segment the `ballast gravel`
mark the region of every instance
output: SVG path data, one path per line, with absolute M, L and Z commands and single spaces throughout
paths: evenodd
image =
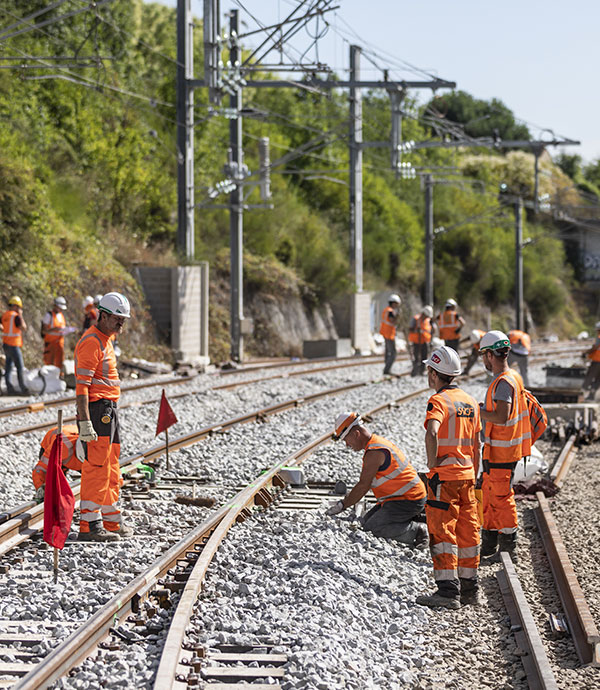
M 413 604 L 416 595 L 434 589 L 429 554 L 364 533 L 346 520 L 325 517 L 322 511 L 306 513 L 276 510 L 236 526 L 218 554 L 198 604 L 199 615 L 191 626 L 193 637 L 206 646 L 231 642 L 270 644 L 289 656 L 283 688 L 416 688 L 527 687 L 521 661 L 493 575 L 483 577 L 484 603 L 479 608 L 465 607 L 458 611 L 433 611 Z M 72 544 L 61 553 L 61 581 L 55 586 L 51 581 L 51 552 L 39 544 L 22 549 L 23 563 L 14 562 L 8 574 L 0 578 L 0 620 L 55 622 L 57 627 L 35 653 L 42 656 L 182 535 L 207 517 L 209 510 L 172 503 L 177 490 L 163 491 L 159 498 L 133 499 L 124 505 L 124 516 L 136 528 L 136 537 L 113 544 Z M 264 424 L 247 424 L 171 455 L 171 474 L 197 476 L 212 487 L 201 491 L 223 501 L 263 469 L 285 458 L 315 436 L 328 432 L 338 412 L 355 409 L 362 413 L 386 400 L 426 386 L 426 378 L 405 378 L 371 385 L 302 406 L 271 418 Z M 199 389 L 192 397 L 171 402 L 180 421 L 175 430 L 182 434 L 273 402 L 351 381 L 378 377 L 381 364 L 353 370 L 334 370 L 291 379 L 274 380 L 245 389 L 212 392 L 213 378 L 183 385 Z M 119 687 L 151 688 L 170 613 L 161 609 L 154 617 L 157 633 L 85 662 L 69 678 L 58 682 L 55 687 L 74 688 Z M 395 441 L 419 470 L 425 470 L 422 423 L 428 392 L 375 418 L 369 428 Z M 304 462 L 309 481 L 356 480 L 360 467 L 360 456 L 339 444 L 331 444 Z M 158 404 L 121 410 L 125 454 L 152 443 Z M 38 436 L 23 455 L 17 445 L 9 448 L 14 459 L 16 491 L 0 490 L 0 502 L 10 505 L 29 498 L 30 472 L 37 456 Z M 484 376 L 463 386 L 480 401 L 488 384 Z M 543 367 L 531 366 L 532 385 L 544 384 Z M 568 687 L 577 687 L 580 671 L 575 667 Z M 7 440 L 0 438 L 0 451 L 5 458 Z M 163 467 L 160 481 L 170 481 Z

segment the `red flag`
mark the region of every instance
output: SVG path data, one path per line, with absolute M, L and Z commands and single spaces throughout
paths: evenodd
M 166 430 L 178 421 L 176 416 L 171 407 L 166 397 L 164 389 L 163 388 L 157 424 L 156 435 Z
M 62 434 L 57 434 L 53 443 L 50 454 L 47 471 L 44 500 L 44 521 L 43 538 L 49 545 L 59 549 L 63 548 L 70 529 L 74 510 L 75 500 L 71 489 L 62 469 L 62 454 L 63 438 Z

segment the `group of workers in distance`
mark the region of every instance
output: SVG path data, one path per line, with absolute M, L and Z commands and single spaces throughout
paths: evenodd
M 23 314 L 23 303 L 20 296 L 14 295 L 8 299 L 8 308 L 2 316 L 0 329 L 3 342 L 6 363 L 4 372 L 7 395 L 30 395 L 24 379 L 25 370 L 22 351 L 23 341 L 23 334 L 28 329 Z M 41 334 L 43 341 L 43 353 L 42 360 L 44 365 L 51 365 L 61 369 L 65 359 L 65 336 L 75 332 L 75 328 L 67 326 L 65 315 L 67 308 L 67 303 L 64 297 L 58 296 L 53 299 L 52 307 L 44 314 L 41 324 Z M 87 296 L 83 302 L 84 313 L 82 333 L 98 321 L 98 305 L 103 295 L 96 295 L 96 297 Z M 20 391 L 16 390 L 11 381 L 12 368 L 16 370 Z
M 426 487 L 413 467 L 394 443 L 369 431 L 358 413 L 343 413 L 335 420 L 335 436 L 353 450 L 363 451 L 362 468 L 358 482 L 343 499 L 336 501 L 327 511 L 327 515 L 336 515 L 353 506 L 372 489 L 377 504 L 363 517 L 363 527 L 374 534 L 416 547 L 429 543 L 437 591 L 417 597 L 416 602 L 424 606 L 457 609 L 462 605 L 479 603 L 478 568 L 483 565 L 500 561 L 500 551 L 508 552 L 515 561 L 518 520 L 512 482 L 516 464 L 531 453 L 532 433 L 527 391 L 520 374 L 510 368 L 511 341 L 505 333 L 493 329 L 477 338 L 477 350 L 487 371 L 493 376 L 483 403 L 479 404 L 454 382 L 462 372 L 457 350 L 447 344 L 436 349 L 423 362 L 433 394 L 426 405 L 424 441 L 428 467 Z M 483 520 L 481 524 L 475 490 L 481 486 Z M 417 519 L 425 503 L 426 527 Z M 483 452 L 480 439 L 482 424 L 484 429 Z

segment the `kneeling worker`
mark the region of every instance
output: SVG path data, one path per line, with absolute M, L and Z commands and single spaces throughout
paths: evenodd
M 478 604 L 479 522 L 475 493 L 475 478 L 479 463 L 479 432 L 481 428 L 479 405 L 472 397 L 453 384 L 453 379 L 461 373 L 460 359 L 456 351 L 448 346 L 442 346 L 433 352 L 426 362 L 429 386 L 436 391 L 428 401 L 425 424 L 426 432 L 425 440 L 428 469 L 428 487 L 426 513 L 435 578 L 438 589 L 437 593 L 417 597 L 416 602 L 424 606 L 457 609 L 463 604 Z
M 85 456 L 85 451 L 79 437 L 78 430 L 76 425 L 64 425 L 62 432 L 62 465 L 63 471 L 70 469 L 79 472 L 81 472 Z M 40 503 L 44 498 L 44 494 L 48 464 L 53 443 L 58 431 L 57 427 L 52 427 L 45 435 L 41 442 L 41 447 L 38 461 L 32 472 L 32 478 L 36 491 L 36 498 Z
M 335 515 L 356 504 L 371 488 L 378 502 L 363 518 L 363 528 L 376 536 L 391 539 L 414 547 L 424 546 L 427 542 L 427 530 L 423 523 L 415 522 L 414 518 L 422 512 L 425 502 L 426 494 L 424 486 L 416 471 L 406 459 L 402 451 L 391 442 L 380 436 L 371 433 L 364 425 L 357 412 L 340 414 L 336 420 L 335 429 L 336 439 L 345 441 L 346 445 L 356 451 L 364 451 L 361 475 L 358 482 L 344 499 L 338 501 L 326 511 L 328 515 Z

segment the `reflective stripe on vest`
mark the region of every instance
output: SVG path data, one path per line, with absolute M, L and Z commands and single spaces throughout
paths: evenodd
M 438 447 L 437 458 L 447 456 L 465 459 L 472 459 L 473 453 L 473 440 L 476 434 L 475 430 L 479 416 L 478 404 L 470 395 L 457 388 L 449 388 L 441 391 L 433 396 L 442 402 L 445 408 L 446 414 L 440 425 L 438 432 Z M 472 409 L 472 416 L 462 416 L 460 411 L 466 411 L 470 413 Z M 464 452 L 461 448 L 466 448 L 469 452 Z
M 431 319 L 421 314 L 413 316 L 415 323 L 415 330 L 410 332 L 408 337 L 409 341 L 418 344 L 428 343 L 431 342 L 432 328 L 431 323 Z
M 392 307 L 388 306 L 383 310 L 381 320 L 380 330 L 380 334 L 386 339 L 391 339 L 395 338 L 396 332 L 396 327 L 394 322 L 390 320 L 394 313 Z
M 60 329 L 66 327 L 66 322 L 64 316 L 62 312 L 55 312 L 51 311 L 47 313 L 51 314 L 51 323 L 45 325 L 51 329 Z M 61 334 L 46 333 L 44 336 L 44 341 L 48 343 L 55 342 L 64 338 L 65 337 Z
M 503 372 L 489 386 L 486 396 L 486 410 L 491 411 L 495 410 L 493 396 L 500 381 L 505 380 L 513 390 L 513 401 L 509 412 L 509 416 L 505 424 L 486 422 L 484 453 L 483 457 L 494 462 L 519 461 L 523 456 L 531 454 L 531 434 L 528 410 L 523 389 L 516 378 L 508 372 Z
M 3 329 L 2 339 L 5 345 L 20 347 L 22 346 L 22 332 L 20 328 L 16 326 L 16 317 L 20 315 L 12 309 L 4 313 L 1 320 Z
M 110 378 L 111 368 L 112 364 L 116 373 L 116 360 L 110 339 L 104 344 L 102 340 L 97 333 L 93 332 L 96 327 L 91 327 L 81 338 L 77 344 L 75 351 L 75 364 L 76 384 L 88 386 L 90 398 L 95 395 L 101 399 L 112 393 L 112 399 L 118 399 L 121 385 L 119 378 Z M 79 361 L 79 354 L 84 343 L 90 340 L 95 340 L 98 344 L 102 354 L 102 358 L 96 369 L 93 371 L 82 366 Z M 91 380 L 84 377 L 91 377 Z M 101 390 L 95 390 L 96 387 Z
M 365 449 L 365 454 L 371 450 L 381 450 L 388 451 L 390 455 L 390 464 L 385 470 L 377 472 L 371 484 L 374 495 L 379 503 L 404 495 L 421 482 L 420 478 L 403 454 L 394 444 L 379 436 L 373 434 Z M 415 499 L 425 496 L 424 486 L 421 491 L 416 494 Z
M 460 325 L 457 312 L 453 310 L 446 310 L 438 315 L 438 321 L 440 333 L 440 338 L 447 340 L 453 340 L 457 338 L 456 328 Z

